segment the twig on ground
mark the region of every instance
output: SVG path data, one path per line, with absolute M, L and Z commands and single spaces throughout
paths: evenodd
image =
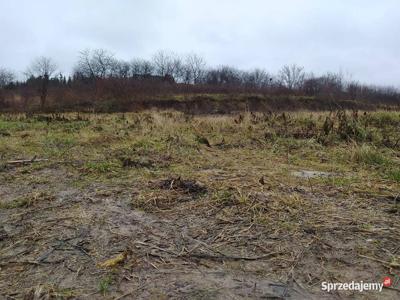
M 384 266 L 390 268 L 394 266 L 391 266 L 391 263 L 383 260 L 372 257 L 359 254 L 358 256 L 364 258 L 372 260 L 378 262 L 382 263 Z
M 5 162 L 6 165 L 24 165 L 32 163 L 37 162 L 49 161 L 49 159 L 36 159 L 36 157 L 33 157 L 35 158 L 24 160 L 14 160 Z
M 34 265 L 41 265 L 41 263 L 37 261 L 10 261 L 8 262 L 0 263 L 0 267 L 6 266 L 12 264 L 20 264 L 25 265 L 23 264 Z
M 196 253 L 192 254 L 188 254 L 182 255 L 182 257 L 191 258 L 189 257 L 200 258 L 215 260 L 222 260 L 220 261 L 227 260 L 235 260 L 233 261 L 240 260 L 244 260 L 251 261 L 267 259 L 278 255 L 282 253 L 283 252 L 273 252 L 268 254 L 260 256 L 249 257 L 243 256 L 236 256 L 226 255 L 227 254 L 220 255 L 200 254 L 196 254 Z

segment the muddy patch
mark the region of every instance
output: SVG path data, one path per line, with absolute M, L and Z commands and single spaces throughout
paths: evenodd
M 302 170 L 298 171 L 293 171 L 291 174 L 296 177 L 303 178 L 315 178 L 326 177 L 330 177 L 337 176 L 337 174 L 335 173 L 330 172 L 326 172 L 310 170 Z

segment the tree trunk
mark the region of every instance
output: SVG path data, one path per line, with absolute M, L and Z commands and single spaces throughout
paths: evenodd
M 40 107 L 41 111 L 43 111 L 45 107 L 48 91 L 49 77 L 47 74 L 43 76 L 42 80 L 42 84 L 40 102 Z

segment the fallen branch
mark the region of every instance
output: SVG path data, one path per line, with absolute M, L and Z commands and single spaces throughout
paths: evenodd
M 249 257 L 243 256 L 233 256 L 224 254 L 222 255 L 199 254 L 194 253 L 181 255 L 180 257 L 184 257 L 189 258 L 191 257 L 203 259 L 208 259 L 221 261 L 226 260 L 234 260 L 232 261 L 243 260 L 252 261 L 266 259 L 273 257 L 277 255 L 281 254 L 281 252 L 273 252 L 268 254 L 260 256 Z
M 362 258 L 370 259 L 371 260 L 382 263 L 385 267 L 392 268 L 400 267 L 399 266 L 399 264 L 395 263 L 388 262 L 383 260 L 368 256 L 359 254 L 358 256 Z
M 23 264 L 34 265 L 41 265 L 41 263 L 37 261 L 8 261 L 10 262 L 0 263 L 0 267 L 2 267 L 12 264 L 18 264 L 25 265 Z
M 193 258 L 208 259 L 221 261 L 226 260 L 243 260 L 252 261 L 266 259 L 270 258 L 277 255 L 281 254 L 281 252 L 274 252 L 270 253 L 260 256 L 249 257 L 245 256 L 238 256 L 228 255 L 211 248 L 212 247 L 206 247 L 210 250 L 216 253 L 221 254 L 219 255 L 204 254 L 192 253 L 193 249 L 189 253 L 183 254 L 179 254 L 173 251 L 143 242 L 137 241 L 134 243 L 138 244 L 151 247 L 153 249 L 168 253 L 172 255 L 176 258 Z M 149 255 L 157 257 L 166 257 L 157 254 L 152 251 Z M 202 245 L 206 243 L 201 242 Z
M 5 165 L 24 165 L 36 162 L 49 161 L 49 159 L 38 159 L 35 157 L 29 160 L 14 160 L 5 162 Z

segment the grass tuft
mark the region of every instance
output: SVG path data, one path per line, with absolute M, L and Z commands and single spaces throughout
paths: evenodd
M 20 197 L 10 202 L 0 203 L 0 209 L 10 209 L 28 207 L 32 206 L 41 201 L 50 201 L 55 199 L 53 195 L 51 193 L 47 192 L 35 192 L 35 193 Z
M 363 144 L 361 147 L 356 147 L 353 151 L 352 156 L 352 160 L 360 164 L 362 164 L 372 166 L 381 166 L 385 165 L 389 163 L 389 161 L 380 150 L 379 152 L 375 147 Z

